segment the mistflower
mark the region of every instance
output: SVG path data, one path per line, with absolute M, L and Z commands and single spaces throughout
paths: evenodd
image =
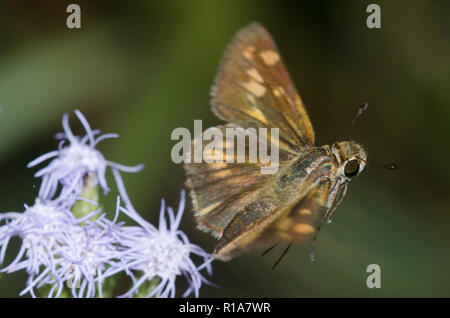
M 183 275 L 186 279 L 189 286 L 182 296 L 185 297 L 191 293 L 198 297 L 202 283 L 212 284 L 200 273 L 200 268 L 206 268 L 210 276 L 212 271 L 210 263 L 212 261 L 211 256 L 198 246 L 191 243 L 185 233 L 178 229 L 183 213 L 185 205 L 185 192 L 182 190 L 178 210 L 176 215 L 171 207 L 166 208 L 164 200 L 162 201 L 159 219 L 159 227 L 157 228 L 143 219 L 136 211 L 131 204 L 118 171 L 113 169 L 113 173 L 120 193 L 127 207 L 120 210 L 141 226 L 123 228 L 123 232 L 129 231 L 129 233 L 121 239 L 121 244 L 124 248 L 121 259 L 127 269 L 138 273 L 137 277 L 132 273 L 133 287 L 121 297 L 131 297 L 139 292 L 139 288 L 145 283 L 156 281 L 156 285 L 145 297 L 175 297 L 176 286 L 175 282 L 177 277 Z M 202 266 L 196 266 L 191 258 L 192 253 L 204 260 Z
M 100 152 L 95 148 L 100 141 L 110 138 L 117 138 L 118 135 L 114 133 L 99 135 L 100 130 L 92 130 L 86 119 L 78 109 L 74 111 L 86 131 L 86 135 L 82 137 L 76 136 L 73 134 L 69 125 L 69 116 L 67 113 L 63 115 L 62 124 L 64 132 L 56 135 L 56 139 L 60 140 L 58 149 L 42 155 L 30 162 L 27 166 L 28 168 L 33 167 L 47 160 L 52 159 L 50 163 L 45 167 L 36 172 L 35 177 L 42 177 L 42 183 L 39 192 L 39 197 L 43 199 L 50 199 L 54 198 L 58 190 L 58 185 L 62 185 L 62 188 L 60 197 L 66 197 L 70 195 L 78 196 L 82 191 L 84 181 L 87 176 L 96 175 L 96 180 L 103 190 L 105 194 L 109 191 L 105 176 L 107 167 L 111 167 L 124 172 L 138 172 L 143 168 L 143 164 L 132 167 L 125 166 L 106 160 Z
M 100 210 L 94 211 L 82 218 L 76 219 L 71 212 L 63 206 L 57 205 L 53 202 L 43 203 L 38 199 L 35 205 L 31 207 L 26 206 L 25 212 L 21 213 L 12 212 L 1 214 L 0 219 L 6 220 L 6 224 L 0 227 L 0 263 L 3 262 L 8 243 L 12 237 L 17 236 L 22 239 L 22 245 L 14 261 L 2 270 L 9 273 L 24 269 L 29 276 L 26 288 L 21 292 L 21 296 L 28 292 L 35 298 L 34 289 L 50 285 L 48 297 L 59 297 L 66 286 L 71 288 L 72 297 L 93 297 L 102 294 L 102 282 L 107 277 L 103 274 L 106 269 L 116 267 L 118 252 L 116 237 L 113 232 L 120 230 L 120 225 L 113 224 L 117 218 L 112 221 L 107 220 L 104 214 L 99 215 Z
M 0 221 L 5 224 L 0 227 L 0 264 L 3 263 L 6 251 L 11 238 L 17 236 L 22 239 L 22 244 L 17 256 L 13 262 L 2 271 L 13 272 L 24 269 L 31 275 L 37 275 L 41 267 L 50 268 L 54 267 L 54 254 L 58 247 L 58 243 L 67 228 L 73 221 L 73 217 L 71 213 L 65 206 L 52 203 L 48 204 L 44 203 L 37 199 L 35 205 L 31 206 L 25 205 L 25 211 L 21 213 L 17 212 L 9 212 L 0 214 Z
M 39 296 L 57 297 L 70 295 L 74 297 L 94 297 L 113 296 L 113 285 L 117 277 L 111 277 L 124 273 L 132 279 L 132 286 L 122 297 L 174 297 L 176 292 L 175 282 L 178 276 L 184 276 L 189 284 L 183 296 L 193 293 L 197 297 L 203 283 L 212 284 L 201 273 L 204 268 L 211 275 L 211 256 L 198 246 L 191 243 L 185 234 L 179 228 L 185 205 L 185 194 L 183 190 L 177 214 L 162 201 L 158 228 L 149 223 L 138 214 L 131 204 L 122 181 L 119 171 L 134 172 L 141 170 L 144 166 L 127 167 L 106 160 L 95 147 L 101 140 L 118 137 L 114 134 L 100 135 L 99 130 L 92 130 L 84 116 L 77 109 L 75 113 L 86 130 L 86 135 L 82 137 L 73 135 L 68 122 L 68 114 L 64 114 L 62 122 L 64 131 L 55 137 L 60 140 L 58 150 L 47 153 L 28 163 L 29 168 L 51 159 L 49 164 L 34 175 L 43 179 L 34 206 L 25 205 L 25 211 L 0 213 L 0 265 L 3 266 L 10 241 L 16 236 L 22 243 L 17 254 L 11 262 L 0 270 L 9 273 L 24 270 L 28 275 L 26 286 L 20 295 L 29 294 L 36 298 L 36 289 Z M 108 166 L 112 170 L 119 192 L 125 203 L 125 207 L 121 207 L 120 196 L 117 197 L 115 216 L 111 221 L 98 205 L 98 187 L 102 188 L 106 194 L 109 190 L 105 176 Z M 126 227 L 124 222 L 117 223 L 121 211 L 138 224 Z M 200 261 L 200 266 L 195 265 L 192 256 Z

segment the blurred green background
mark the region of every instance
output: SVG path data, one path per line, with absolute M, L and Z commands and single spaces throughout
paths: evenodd
M 261 251 L 253 251 L 227 263 L 215 262 L 213 281 L 222 288 L 203 287 L 202 297 L 268 296 L 274 297 L 450 297 L 450 167 L 450 89 L 450 2 L 445 1 L 230 1 L 76 1 L 81 7 L 82 29 L 69 30 L 66 26 L 66 6 L 73 1 L 1 1 L 0 5 L 0 103 L 3 107 L 0 117 L 0 199 L 2 211 L 22 210 L 23 203 L 33 204 L 39 182 L 25 164 L 39 155 L 55 148 L 54 133 L 61 131 L 61 114 L 80 108 L 93 127 L 120 134 L 120 139 L 105 142 L 99 147 L 107 159 L 129 165 L 143 163 L 147 166 L 142 173 L 124 175 L 127 188 L 136 207 L 150 222 L 157 222 L 160 200 L 163 196 L 173 207 L 178 204 L 179 192 L 184 186 L 184 170 L 170 160 L 171 131 L 178 126 L 193 129 L 193 119 L 202 119 L 204 128 L 222 123 L 210 112 L 209 93 L 222 53 L 235 32 L 252 21 L 260 21 L 274 35 L 290 73 L 306 105 L 315 130 L 318 144 L 328 144 L 346 138 L 355 110 L 367 100 L 369 108 L 356 125 L 352 136 L 367 148 L 370 161 L 375 164 L 396 162 L 401 169 L 393 171 L 371 167 L 351 184 L 348 195 L 337 211 L 333 223 L 324 227 L 319 238 L 315 264 L 309 261 L 309 243 L 295 245 L 274 272 L 270 268 L 281 252 L 281 247 L 261 258 Z M 189 203 L 181 227 L 194 242 L 212 252 L 216 239 L 196 230 Z M 22 272 L 3 276 L 0 282 L 0 297 L 15 297 L 24 286 L 26 277 Z M 381 6 L 381 29 L 368 29 L 366 7 L 373 2 Z M 381 265 L 381 289 L 368 289 L 366 267 L 370 264 Z M 115 199 L 112 194 L 103 204 L 111 210 Z M 77 132 L 82 131 L 72 113 L 72 125 Z

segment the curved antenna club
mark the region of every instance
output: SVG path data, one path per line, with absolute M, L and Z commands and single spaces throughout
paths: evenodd
M 355 124 L 357 119 L 362 113 L 366 111 L 368 107 L 368 103 L 366 101 L 363 106 L 358 109 L 357 113 L 353 119 L 351 123 L 350 128 L 348 139 L 348 140 L 352 140 L 351 139 L 353 128 Z
M 395 170 L 399 169 L 398 165 L 393 163 L 389 164 L 378 165 L 374 165 L 369 163 L 365 160 L 357 156 L 356 158 L 366 163 L 366 165 L 373 167 L 383 168 L 386 169 Z

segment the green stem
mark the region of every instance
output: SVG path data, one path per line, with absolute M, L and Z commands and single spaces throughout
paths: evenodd
M 86 177 L 85 177 L 83 190 L 80 196 L 84 198 L 95 202 L 99 202 L 99 190 L 96 173 Z M 100 206 L 87 202 L 83 200 L 79 200 L 72 206 L 72 211 L 76 218 L 81 218 L 94 211 L 100 208 Z

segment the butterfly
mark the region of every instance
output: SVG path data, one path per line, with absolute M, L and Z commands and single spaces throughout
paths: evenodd
M 260 170 L 261 162 L 251 163 L 185 163 L 186 175 L 198 228 L 211 233 L 219 239 L 212 258 L 227 261 L 250 248 L 258 246 L 272 246 L 282 243 L 304 242 L 314 236 L 313 245 L 323 224 L 329 221 L 346 194 L 349 182 L 364 171 L 368 156 L 361 145 L 351 140 L 320 146 L 315 145 L 314 130 L 301 99 L 284 65 L 276 45 L 268 31 L 260 24 L 255 22 L 237 32 L 225 52 L 212 91 L 212 112 L 228 124 L 216 127 L 223 131 L 228 127 L 279 129 L 279 168 L 276 174 L 262 174 Z M 221 152 L 225 153 L 229 144 L 225 143 Z

